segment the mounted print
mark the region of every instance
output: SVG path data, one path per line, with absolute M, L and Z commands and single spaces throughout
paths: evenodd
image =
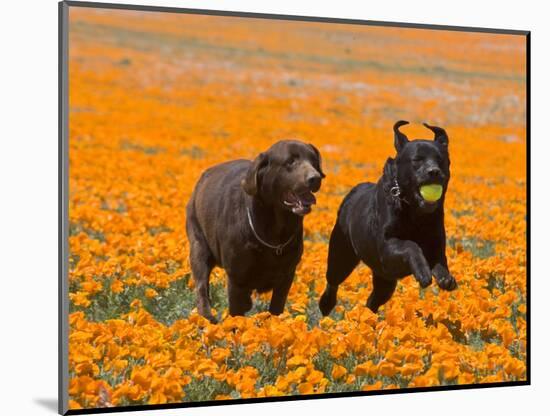
M 366 395 L 529 384 L 529 32 L 488 29 L 76 2 L 60 2 L 60 413 L 69 414 Z

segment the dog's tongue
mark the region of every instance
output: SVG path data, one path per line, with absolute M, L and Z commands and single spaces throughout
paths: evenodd
M 292 213 L 302 216 L 308 214 L 311 210 L 311 206 L 316 203 L 316 199 L 312 192 L 308 191 L 298 194 L 291 192 L 288 193 L 284 202 L 287 206 L 291 207 Z
M 315 195 L 311 192 L 307 191 L 303 193 L 298 195 L 297 196 L 302 204 L 305 205 L 312 205 L 316 204 L 316 200 Z

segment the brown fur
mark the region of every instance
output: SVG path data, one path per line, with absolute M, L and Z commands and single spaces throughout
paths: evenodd
M 187 232 L 190 245 L 190 263 L 196 284 L 198 312 L 214 323 L 209 297 L 209 276 L 214 265 L 224 268 L 228 276 L 229 311 L 231 315 L 242 315 L 252 307 L 251 294 L 253 290 L 260 292 L 273 291 L 269 311 L 274 314 L 282 313 L 295 271 L 303 250 L 303 215 L 307 214 L 315 200 L 313 193 L 319 190 L 323 175 L 319 151 L 312 145 L 289 140 L 277 142 L 253 161 L 237 160 L 220 164 L 207 169 L 198 181 L 187 207 Z M 254 229 L 261 239 L 272 246 L 288 242 L 278 255 L 276 250 L 265 245 L 255 236 L 248 220 L 247 211 L 250 212 Z

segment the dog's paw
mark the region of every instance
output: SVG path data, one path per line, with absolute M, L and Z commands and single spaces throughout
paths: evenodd
M 432 280 L 432 273 L 426 261 L 422 262 L 418 262 L 421 263 L 414 266 L 413 270 L 413 274 L 415 278 L 419 283 L 422 288 L 426 288 L 431 284 Z
M 427 277 L 425 276 L 420 277 L 422 278 L 417 278 L 418 281 L 422 289 L 429 287 L 432 282 L 432 277 L 431 275 Z
M 207 310 L 199 310 L 199 314 L 209 321 L 212 324 L 216 324 L 218 323 L 218 319 L 212 315 L 212 314 L 209 309 Z
M 212 315 L 210 305 L 209 307 L 209 302 L 204 302 L 199 300 L 198 305 L 198 313 L 203 317 L 213 324 L 217 324 L 218 320 Z
M 447 275 L 443 276 L 439 279 L 436 279 L 439 287 L 444 290 L 451 291 L 457 288 L 457 283 L 454 277 L 449 273 Z
M 450 274 L 438 282 L 439 287 L 444 290 L 451 291 L 456 289 L 457 287 L 457 283 L 455 279 L 452 275 L 451 275 Z
M 438 264 L 433 268 L 433 273 L 436 279 L 438 286 L 442 289 L 447 291 L 451 291 L 457 288 L 457 283 L 455 279 L 445 267 L 439 264 Z

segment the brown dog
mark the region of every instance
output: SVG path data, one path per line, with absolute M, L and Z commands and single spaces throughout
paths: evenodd
M 297 141 L 286 140 L 277 142 L 253 161 L 237 160 L 220 164 L 206 170 L 198 181 L 187 207 L 186 227 L 190 246 L 190 260 L 192 273 L 196 283 L 198 312 L 214 323 L 209 297 L 209 278 L 212 268 L 217 265 L 225 269 L 228 276 L 229 311 L 231 315 L 244 315 L 252 306 L 251 295 L 253 290 L 263 293 L 273 289 L 269 311 L 273 314 L 282 314 L 295 271 L 303 251 L 303 216 L 309 213 L 316 200 L 313 193 L 319 191 L 323 176 L 319 151 L 312 145 Z

